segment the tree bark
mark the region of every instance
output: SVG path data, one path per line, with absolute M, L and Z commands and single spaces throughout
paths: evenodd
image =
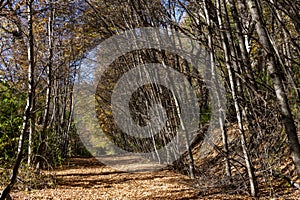
M 39 174 L 45 152 L 46 144 L 46 135 L 49 122 L 50 112 L 51 97 L 53 81 L 53 75 L 52 71 L 53 65 L 53 27 L 54 15 L 53 0 L 49 0 L 49 7 L 50 13 L 48 19 L 48 42 L 49 54 L 47 67 L 48 67 L 47 81 L 47 85 L 46 96 L 44 113 L 43 118 L 43 125 L 42 130 L 40 134 L 40 145 L 37 152 L 38 156 L 36 164 L 36 170 L 37 174 Z
M 228 2 L 230 6 L 231 13 L 234 20 L 236 31 L 236 35 L 238 39 L 238 46 L 240 53 L 241 51 L 241 56 L 242 58 L 240 63 L 243 65 L 241 67 L 243 71 L 244 69 L 246 74 L 245 78 L 246 83 L 249 82 L 251 83 L 255 90 L 257 90 L 257 86 L 254 77 L 253 72 L 251 66 L 249 54 L 246 43 L 247 41 L 243 32 L 242 23 L 241 17 L 239 17 L 239 14 L 234 1 L 233 0 L 229 0 Z M 240 1 L 239 4 L 242 4 Z
M 242 113 L 239 102 L 238 101 L 238 97 L 237 93 L 238 88 L 236 78 L 234 74 L 234 70 L 232 69 L 232 65 L 234 66 L 238 65 L 232 61 L 230 56 L 233 54 L 234 57 L 235 52 L 230 52 L 235 50 L 234 49 L 235 44 L 234 46 L 232 39 L 231 30 L 228 23 L 229 23 L 228 18 L 226 19 L 225 24 L 220 13 L 220 4 L 219 0 L 218 0 L 218 4 L 217 4 L 219 8 L 218 15 L 218 26 L 219 24 L 221 30 L 224 30 L 223 29 L 228 32 L 226 36 L 225 32 L 221 31 L 221 40 L 223 47 L 225 59 L 225 64 L 227 68 L 229 79 L 231 89 L 231 93 L 233 100 L 236 113 L 241 141 L 242 150 L 244 155 L 244 159 L 246 164 L 247 171 L 250 185 L 250 188 L 251 196 L 257 196 L 257 189 L 255 177 L 253 168 L 251 162 L 246 143 L 246 139 L 244 130 L 242 117 Z M 242 44 L 241 44 L 243 47 L 245 41 L 242 38 L 238 41 L 244 43 Z M 224 8 L 225 12 L 225 17 L 227 17 L 228 13 L 226 12 L 226 8 Z M 227 38 L 227 35 L 228 35 L 229 38 Z M 229 47 L 232 46 L 232 49 Z M 245 58 L 246 60 L 246 56 L 245 54 Z M 225 4 L 222 5 L 226 6 Z
M 256 23 L 256 30 L 260 41 L 269 59 L 268 70 L 273 81 L 273 84 L 275 91 L 278 103 L 280 108 L 282 119 L 288 139 L 289 146 L 291 155 L 293 159 L 294 164 L 295 164 L 298 175 L 300 178 L 300 148 L 299 139 L 297 135 L 297 132 L 294 120 L 291 111 L 288 101 L 287 96 L 284 89 L 283 81 L 278 68 L 276 64 L 276 53 L 274 47 L 273 47 L 269 37 L 269 34 L 265 26 L 261 16 L 262 14 L 258 8 L 258 4 L 256 0 L 247 0 L 247 3 L 250 10 L 251 15 L 253 19 Z
M 221 99 L 225 97 L 221 97 L 220 88 L 218 80 L 218 77 L 215 64 L 215 58 L 211 28 L 212 30 L 211 24 L 211 20 L 209 14 L 209 8 L 207 4 L 207 2 L 205 2 L 205 7 L 204 5 L 206 21 L 209 30 L 208 33 L 208 43 L 210 58 L 211 65 L 211 69 L 210 69 L 212 77 L 213 83 L 212 83 L 216 90 L 217 104 L 219 112 L 219 123 L 221 131 L 223 144 L 223 148 L 225 156 L 225 168 L 227 177 L 231 180 L 231 169 L 229 159 L 229 154 L 228 141 L 226 129 L 224 121 L 225 119 L 225 115 L 224 111 L 222 107 Z M 220 2 L 218 0 L 217 3 L 217 10 L 218 20 L 219 19 L 221 15 L 219 11 L 220 6 Z
M 27 136 L 28 127 L 29 125 L 29 121 L 31 117 L 32 105 L 34 90 L 34 57 L 33 24 L 33 13 L 32 8 L 33 0 L 29 0 L 27 1 L 28 23 L 28 35 L 29 39 L 28 56 L 28 85 L 27 102 L 23 117 L 23 121 L 21 133 L 20 135 L 18 149 L 16 159 L 13 167 L 12 172 L 10 179 L 10 183 L 6 186 L 2 192 L 0 199 L 0 200 L 4 200 L 8 197 L 11 190 L 16 182 L 19 168 L 23 157 L 23 153 L 25 137 Z

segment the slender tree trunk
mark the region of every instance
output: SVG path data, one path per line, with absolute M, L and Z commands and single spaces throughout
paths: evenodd
M 290 151 L 299 177 L 300 177 L 300 148 L 299 139 L 297 135 L 297 132 L 295 124 L 288 101 L 287 96 L 284 89 L 283 81 L 278 68 L 276 64 L 276 53 L 274 49 L 270 40 L 268 32 L 265 26 L 261 16 L 262 15 L 258 8 L 257 0 L 247 0 L 248 6 L 250 10 L 251 15 L 253 19 L 256 23 L 256 29 L 259 39 L 267 54 L 269 59 L 268 70 L 273 81 L 273 85 L 275 90 L 276 95 L 280 108 L 282 119 L 288 139 Z
M 273 12 L 276 14 L 276 18 L 278 22 L 278 23 L 282 28 L 283 35 L 284 39 L 283 48 L 283 54 L 285 55 L 285 59 L 283 61 L 280 56 L 281 54 L 277 49 L 276 53 L 277 57 L 281 60 L 280 63 L 282 68 L 284 72 L 288 78 L 289 82 L 293 87 L 299 102 L 300 102 L 300 88 L 299 90 L 293 78 L 289 69 L 293 68 L 292 67 L 291 59 L 292 61 L 291 52 L 291 47 L 296 47 L 299 53 L 299 46 L 295 41 L 294 39 L 291 39 L 291 35 L 290 31 L 286 28 L 286 23 L 284 23 L 280 14 L 280 10 L 279 12 L 276 8 L 273 8 Z M 273 0 L 270 0 L 271 3 L 274 4 Z M 291 45 L 290 43 L 291 41 Z
M 34 77 L 32 78 L 33 82 L 32 97 L 33 95 L 32 101 L 31 112 L 30 110 L 31 115 L 29 121 L 29 130 L 28 147 L 28 155 L 27 164 L 29 168 L 31 167 L 31 163 L 33 158 L 33 139 L 35 132 L 35 126 L 36 120 L 35 109 L 36 105 L 35 107 L 36 102 L 35 97 L 35 84 L 34 82 L 35 78 L 35 74 L 33 74 Z
M 46 96 L 44 113 L 43 118 L 43 125 L 42 130 L 40 134 L 40 145 L 37 153 L 38 155 L 36 166 L 36 171 L 39 175 L 41 165 L 42 163 L 45 152 L 46 144 L 46 134 L 49 122 L 50 110 L 51 99 L 53 76 L 52 72 L 53 64 L 53 25 L 54 15 L 53 2 L 54 1 L 50 0 L 49 4 L 50 14 L 48 18 L 48 43 L 49 53 L 48 64 L 47 69 L 48 67 L 47 81 L 47 85 Z
M 188 158 L 189 170 L 190 178 L 193 179 L 195 178 L 195 168 L 193 155 L 190 141 L 189 134 L 186 129 L 186 125 L 185 125 L 181 115 L 180 108 L 178 101 L 174 95 L 174 99 L 176 108 L 178 114 L 177 115 L 179 119 L 181 127 L 184 133 L 186 141 L 185 144 L 188 156 L 186 157 Z M 167 66 L 167 56 L 164 52 L 162 62 L 163 66 Z M 173 77 L 169 76 L 168 77 L 168 78 L 170 82 L 174 82 Z M 171 88 L 173 92 L 174 91 L 179 90 L 179 88 Z M 179 64 L 178 62 L 179 69 L 180 71 L 181 66 L 180 62 Z M 186 93 L 185 89 L 180 92 L 185 93 Z M 181 46 L 182 44 L 180 40 L 179 41 L 179 45 Z M 160 41 L 158 37 L 157 36 L 158 40 L 157 39 L 158 43 Z M 176 150 L 174 154 L 178 153 L 176 152 Z M 183 72 L 184 73 L 185 73 L 184 69 Z M 188 95 L 190 94 L 185 94 Z
M 235 4 L 237 3 L 233 0 L 229 0 L 228 2 L 230 6 L 230 8 L 234 22 L 236 30 L 236 34 L 238 41 L 238 46 L 239 50 L 241 53 L 241 58 L 242 58 L 240 63 L 242 64 L 241 66 L 242 70 L 245 70 L 246 76 L 245 75 L 246 81 L 245 79 L 246 83 L 249 81 L 254 88 L 255 89 L 257 89 L 257 85 L 256 84 L 251 66 L 249 54 L 247 48 L 246 40 L 245 35 L 243 32 L 242 24 L 243 22 L 239 16 L 239 14 Z M 242 2 L 240 2 L 237 4 L 241 6 L 239 7 L 243 7 L 244 6 Z M 224 0 L 224 5 L 226 5 L 225 1 Z M 232 33 L 233 32 L 229 33 L 232 34 Z
M 241 139 L 241 145 L 243 152 L 244 158 L 246 165 L 248 175 L 249 179 L 250 185 L 251 196 L 257 196 L 257 190 L 255 181 L 255 177 L 251 162 L 250 155 L 249 157 L 248 149 L 246 143 L 245 131 L 244 130 L 242 116 L 242 112 L 239 103 L 238 103 L 236 87 L 237 87 L 234 80 L 234 74 L 230 64 L 227 64 L 229 78 L 231 90 L 232 97 L 234 102 L 234 105 L 237 117 L 239 132 Z
M 222 103 L 221 102 L 223 97 L 221 97 L 220 86 L 219 87 L 218 77 L 216 69 L 215 60 L 215 56 L 212 37 L 212 33 L 211 28 L 212 30 L 211 18 L 209 15 L 209 10 L 207 2 L 205 2 L 205 15 L 206 21 L 208 28 L 209 29 L 207 39 L 208 37 L 208 44 L 210 57 L 211 67 L 210 72 L 211 70 L 212 80 L 213 80 L 212 87 L 215 87 L 216 90 L 217 104 L 219 112 L 219 121 L 220 127 L 222 134 L 223 148 L 225 156 L 225 166 L 226 174 L 231 181 L 231 169 L 229 159 L 229 154 L 228 141 L 226 129 L 224 121 L 225 121 L 225 115 L 224 111 L 222 107 Z M 220 9 L 218 9 L 218 17 L 220 21 L 221 14 L 220 13 Z M 217 1 L 217 7 L 220 8 L 220 3 L 221 2 Z
M 235 80 L 234 73 L 232 69 L 232 63 L 230 58 L 231 52 L 230 45 L 228 41 L 228 39 L 225 33 L 221 31 L 221 37 L 224 50 L 225 60 L 225 64 L 228 70 L 229 82 L 230 82 L 231 92 L 237 117 L 238 124 L 240 136 L 241 138 L 241 144 L 245 161 L 248 175 L 250 184 L 250 191 L 252 196 L 257 196 L 257 190 L 254 172 L 252 166 L 246 143 L 246 139 L 243 124 L 242 116 L 242 112 L 238 101 L 237 90 L 237 82 L 239 82 Z M 208 5 L 207 0 L 205 0 L 205 13 L 207 20 L 208 26 L 211 26 L 210 17 L 209 13 L 208 12 Z M 212 36 L 211 32 L 208 37 L 209 42 L 208 43 L 210 50 L 211 54 L 213 54 Z M 223 22 L 222 17 L 219 12 L 218 17 L 218 23 L 220 27 L 221 30 L 223 30 Z M 228 26 L 224 27 L 227 31 L 231 31 L 230 30 Z M 217 7 L 220 7 L 220 3 L 218 0 L 217 5 Z M 234 46 L 232 46 L 232 49 L 234 49 Z M 231 36 L 229 35 L 229 36 L 231 40 Z M 211 29 L 210 27 L 209 32 Z M 227 13 L 224 14 L 227 15 Z M 212 59 L 214 59 L 213 56 Z M 227 33 L 230 34 L 232 33 Z
M 188 155 L 189 164 L 189 168 L 190 178 L 193 179 L 195 178 L 195 172 L 194 161 L 191 147 L 189 135 L 187 132 L 186 127 L 181 116 L 179 108 L 181 108 L 178 106 L 180 106 L 176 97 L 174 95 L 175 104 L 177 109 L 178 115 L 178 119 L 179 117 L 181 127 L 185 135 L 186 143 L 185 143 Z
M 29 39 L 28 54 L 28 91 L 27 102 L 23 117 L 23 121 L 21 133 L 20 135 L 18 149 L 16 158 L 12 171 L 9 184 L 3 190 L 1 195 L 0 200 L 4 200 L 8 197 L 11 190 L 16 182 L 19 168 L 23 157 L 24 142 L 27 135 L 28 128 L 31 115 L 32 107 L 32 103 L 34 91 L 34 59 L 33 26 L 33 13 L 32 8 L 33 0 L 29 0 L 27 1 L 28 23 L 28 35 Z

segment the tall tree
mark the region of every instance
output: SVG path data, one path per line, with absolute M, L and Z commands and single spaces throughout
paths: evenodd
M 273 81 L 273 84 L 280 109 L 281 115 L 282 115 L 282 119 L 288 139 L 290 149 L 293 160 L 297 170 L 298 176 L 300 176 L 300 148 L 299 139 L 297 135 L 297 132 L 294 120 L 291 111 L 286 93 L 284 89 L 283 81 L 278 65 L 280 65 L 276 56 L 276 53 L 266 26 L 265 26 L 261 10 L 259 9 L 259 5 L 258 0 L 247 0 L 248 5 L 251 15 L 253 19 L 256 23 L 256 30 L 260 41 L 266 53 L 269 60 L 268 66 L 268 70 Z
M 17 155 L 13 168 L 9 183 L 3 190 L 1 195 L 0 200 L 5 200 L 8 196 L 11 190 L 16 182 L 19 168 L 23 157 L 24 144 L 25 138 L 28 134 L 27 133 L 32 110 L 32 104 L 34 96 L 34 87 L 35 82 L 34 77 L 35 70 L 34 53 L 34 49 L 33 26 L 33 0 L 30 0 L 26 1 L 28 17 L 28 38 L 29 42 L 28 47 L 28 83 L 27 102 L 23 118 L 23 123 L 21 132 L 19 140 L 19 143 Z

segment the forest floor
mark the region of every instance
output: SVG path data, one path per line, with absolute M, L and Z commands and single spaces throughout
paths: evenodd
M 56 187 L 39 190 L 21 191 L 15 191 L 10 194 L 13 199 L 75 199 L 137 199 L 200 199 L 197 188 L 193 187 L 196 183 L 187 176 L 168 170 L 164 170 L 152 172 L 143 172 L 133 173 L 116 171 L 115 169 L 108 167 L 104 165 L 94 158 L 73 158 L 68 161 L 60 168 L 55 170 L 56 180 Z
M 72 158 L 66 162 L 63 166 L 55 170 L 55 187 L 51 188 L 46 188 L 39 190 L 13 191 L 11 194 L 12 199 L 71 199 L 69 200 L 78 199 L 115 199 L 113 200 L 122 199 L 181 199 L 252 199 L 246 196 L 219 194 L 215 194 L 210 191 L 206 194 L 199 194 L 199 190 L 196 186 L 198 184 L 187 176 L 170 170 L 163 170 L 152 172 L 141 172 L 137 173 L 123 172 L 118 171 L 104 165 L 94 158 Z M 297 199 L 297 193 L 287 198 L 278 198 L 281 199 Z

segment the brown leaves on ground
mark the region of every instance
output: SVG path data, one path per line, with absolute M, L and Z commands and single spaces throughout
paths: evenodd
M 130 200 L 135 199 L 168 199 L 172 200 L 181 199 L 252 199 L 245 195 L 237 195 L 221 194 L 217 192 L 214 192 L 214 188 L 199 189 L 199 184 L 192 180 L 187 176 L 180 174 L 170 170 L 164 170 L 153 172 L 130 173 L 118 171 L 104 165 L 94 158 L 72 158 L 59 169 L 55 169 L 56 179 L 56 187 L 37 190 L 23 191 L 13 191 L 11 195 L 13 199 L 29 199 L 78 200 L 84 199 L 88 200 L 92 199 L 107 200 L 105 199 L 113 200 L 126 199 Z M 288 194 L 284 197 L 273 198 L 275 199 L 297 199 L 300 192 L 296 190 L 296 193 Z M 271 199 L 269 198 L 261 198 L 259 199 Z
M 154 172 L 132 173 L 121 172 L 105 166 L 93 158 L 73 158 L 64 166 L 60 169 L 56 169 L 57 183 L 57 187 L 53 189 L 34 190 L 25 192 L 13 192 L 11 195 L 13 199 L 95 199 L 197 199 L 197 190 L 191 186 L 193 186 L 193 181 L 188 177 L 171 171 L 165 170 Z

